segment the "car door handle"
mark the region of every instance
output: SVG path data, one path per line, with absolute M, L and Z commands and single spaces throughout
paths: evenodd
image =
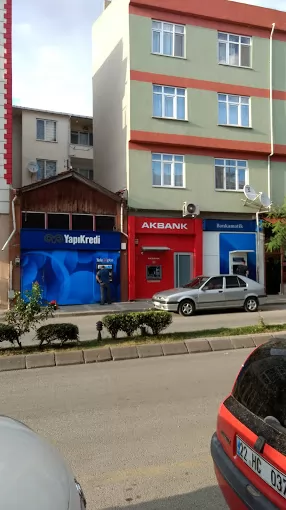
M 247 289 L 245 287 L 244 292 L 247 292 Z
M 223 290 L 219 290 L 219 293 L 223 293 Z

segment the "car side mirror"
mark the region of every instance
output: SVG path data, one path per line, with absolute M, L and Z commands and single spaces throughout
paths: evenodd
M 201 289 L 201 291 L 206 291 L 206 289 L 204 285 Z

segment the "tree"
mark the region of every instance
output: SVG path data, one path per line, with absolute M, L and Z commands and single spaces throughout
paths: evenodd
M 23 298 L 20 292 L 16 292 L 13 308 L 6 313 L 5 318 L 8 324 L 14 327 L 18 334 L 19 338 L 26 333 L 27 333 L 36 328 L 38 324 L 48 319 L 53 317 L 54 306 L 50 304 L 42 308 L 43 296 L 41 288 L 38 282 L 33 283 L 31 291 L 26 291 Z M 19 345 L 21 348 L 21 342 L 19 341 Z
M 273 206 L 267 215 L 267 219 L 264 222 L 264 227 L 268 227 L 271 232 L 270 240 L 266 243 L 267 250 L 271 252 L 277 251 L 280 252 L 282 251 L 284 253 L 286 249 L 286 198 L 282 206 Z

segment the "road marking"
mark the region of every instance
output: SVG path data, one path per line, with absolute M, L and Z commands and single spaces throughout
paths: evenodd
M 200 453 L 198 457 L 188 461 L 163 464 L 159 465 L 141 466 L 132 469 L 120 470 L 112 472 L 101 473 L 101 475 L 89 476 L 85 476 L 85 480 L 93 480 L 93 482 L 97 487 L 126 481 L 126 480 L 130 481 L 138 479 L 160 477 L 179 471 L 185 470 L 192 470 L 197 469 L 198 466 L 211 463 L 211 457 L 208 450 L 204 452 Z

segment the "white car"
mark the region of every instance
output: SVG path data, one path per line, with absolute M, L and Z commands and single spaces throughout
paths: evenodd
M 4 510 L 86 510 L 86 501 L 80 485 L 75 479 L 71 471 L 55 448 L 21 422 L 5 416 L 0 416 L 0 464 L 1 468 L 0 485 L 0 508 Z
M 164 291 L 156 294 L 152 297 L 153 304 L 156 309 L 179 313 L 184 316 L 193 316 L 197 310 L 236 308 L 243 308 L 248 312 L 256 312 L 260 305 L 264 305 L 267 299 L 264 286 L 246 277 L 239 275 L 232 275 L 205 276 L 199 276 L 183 287 Z

